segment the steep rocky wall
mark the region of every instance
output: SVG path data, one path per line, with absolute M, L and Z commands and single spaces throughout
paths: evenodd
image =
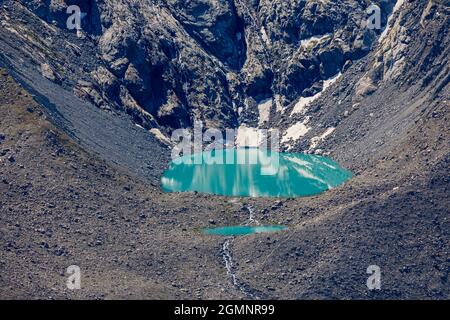
M 195 120 L 200 120 L 208 127 L 235 127 L 255 111 L 256 102 L 277 95 L 279 104 L 286 106 L 301 96 L 311 96 L 321 90 L 323 81 L 340 72 L 344 66 L 370 52 L 380 31 L 368 29 L 364 24 L 370 1 L 258 1 L 253 0 L 133 1 L 65 1 L 59 0 L 45 1 L 24 0 L 20 1 L 4 1 L 2 15 L 7 17 L 8 30 L 3 36 L 23 43 L 30 41 L 12 33 L 26 31 L 34 39 L 53 39 L 43 48 L 34 48 L 31 57 L 38 63 L 48 65 L 55 74 L 55 78 L 72 87 L 78 95 L 103 108 L 126 109 L 138 123 L 148 128 L 160 126 L 167 130 L 191 126 Z M 83 13 L 82 30 L 77 32 L 66 29 L 67 6 L 77 4 Z M 380 6 L 384 26 L 395 0 L 381 0 L 373 2 Z M 46 29 L 34 28 L 40 24 L 48 25 Z M 76 51 L 77 59 L 71 59 L 71 51 Z M 60 56 L 56 58 L 48 52 L 59 52 Z M 78 74 L 69 69 L 85 69 Z M 76 50 L 89 45 L 91 50 Z

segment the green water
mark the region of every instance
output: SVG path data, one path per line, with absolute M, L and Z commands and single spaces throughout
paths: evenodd
M 271 233 L 288 229 L 284 226 L 277 226 L 232 226 L 204 229 L 202 233 L 209 235 L 232 236 L 240 236 L 252 234 L 257 233 Z
M 167 192 L 183 192 L 194 191 L 219 195 L 232 196 L 267 197 L 296 197 L 316 195 L 340 185 L 352 177 L 352 173 L 339 166 L 336 162 L 326 157 L 314 155 L 295 153 L 281 153 L 253 148 L 241 148 L 237 149 L 230 149 L 206 151 L 200 154 L 186 156 L 173 160 L 161 179 L 162 189 Z

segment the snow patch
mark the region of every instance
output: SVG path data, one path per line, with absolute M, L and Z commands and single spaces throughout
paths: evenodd
M 294 107 L 291 113 L 291 116 L 295 114 L 301 113 L 305 113 L 309 105 L 316 100 L 333 84 L 341 77 L 342 73 L 339 72 L 337 75 L 329 79 L 323 81 L 323 88 L 321 92 L 319 92 L 313 96 L 309 97 L 301 97 Z
M 284 113 L 284 108 L 282 103 L 282 99 L 281 95 L 277 94 L 274 97 L 275 104 L 276 108 L 276 112 L 280 112 Z
M 321 96 L 322 92 L 320 92 L 310 97 L 300 97 L 299 101 L 296 103 L 291 113 L 291 116 L 295 114 L 301 113 L 305 113 L 309 105 L 316 100 Z
M 342 75 L 342 73 L 340 72 L 335 76 L 326 80 L 325 79 L 323 85 L 323 89 L 322 92 L 323 92 L 333 85 Z
M 382 42 L 389 32 L 392 26 L 392 20 L 394 16 L 394 15 L 401 7 L 404 4 L 405 0 L 397 0 L 397 1 L 390 16 L 389 17 L 385 28 L 379 38 L 378 41 L 380 43 Z
M 270 40 L 264 27 L 265 26 L 261 26 L 260 33 L 261 31 L 261 36 L 264 42 L 268 45 L 270 44 Z
M 334 127 L 331 127 L 327 129 L 322 135 L 314 137 L 311 140 L 310 148 L 308 149 L 312 150 L 314 149 L 323 141 L 336 130 L 335 129 Z
M 313 45 L 319 42 L 319 43 L 326 39 L 326 38 L 331 37 L 331 34 L 324 34 L 326 35 L 318 36 L 313 36 L 309 38 L 303 40 L 302 39 L 300 43 L 301 47 L 306 48 L 308 48 Z
M 296 141 L 305 135 L 309 132 L 311 128 L 306 125 L 309 123 L 310 118 L 308 116 L 304 121 L 300 122 L 298 122 L 287 129 L 281 140 L 282 143 L 286 143 L 292 140 L 292 141 Z
M 270 117 L 270 113 L 272 105 L 272 99 L 270 98 L 260 102 L 258 105 L 259 117 L 259 123 L 258 121 L 259 126 L 262 126 L 264 123 L 269 121 Z
M 163 134 L 158 128 L 152 128 L 151 130 L 150 128 L 150 133 L 151 133 L 159 140 L 163 143 L 167 145 L 171 145 L 172 144 L 170 139 Z
M 393 9 L 393 13 L 397 12 L 401 7 L 404 4 L 405 0 L 397 0 L 397 1 Z

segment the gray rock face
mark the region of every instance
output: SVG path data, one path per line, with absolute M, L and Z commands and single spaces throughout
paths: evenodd
M 69 1 L 57 0 L 47 1 L 24 0 L 16 2 L 7 0 L 6 13 L 24 21 L 23 26 L 37 38 L 53 38 L 47 45 L 50 51 L 63 53 L 56 58 L 49 55 L 44 48 L 35 47 L 32 56 L 42 64 L 54 63 L 51 69 L 58 70 L 67 84 L 73 87 L 80 80 L 91 82 L 90 90 L 82 90 L 82 96 L 100 107 L 125 109 L 138 123 L 147 127 L 160 126 L 168 130 L 191 126 L 195 120 L 200 120 L 208 127 L 235 127 L 241 122 L 238 112 L 239 107 L 245 109 L 249 98 L 258 101 L 278 94 L 283 105 L 287 105 L 302 95 L 311 94 L 311 88 L 341 71 L 345 63 L 361 57 L 370 52 L 377 33 L 364 27 L 363 22 L 367 17 L 365 10 L 371 4 L 367 1 L 305 1 L 295 0 L 281 1 L 255 0 L 129 1 L 125 0 L 83 1 Z M 66 23 L 69 16 L 66 11 L 69 5 L 78 5 L 82 12 L 82 28 L 74 38 L 74 30 L 67 30 Z M 382 22 L 384 26 L 395 0 L 374 1 L 382 8 Z M 68 51 L 80 48 L 81 42 L 90 44 L 90 52 L 77 52 L 77 61 L 71 60 Z M 86 61 L 93 62 L 78 74 L 69 70 L 78 68 Z M 30 28 L 34 24 L 46 24 L 50 30 Z M 56 47 L 64 41 L 64 47 Z
M 429 0 L 413 3 L 393 0 L 363 1 L 244 0 L 138 1 L 119 0 L 89 1 L 9 1 L 0 9 L 6 18 L 2 22 L 0 47 L 11 49 L 7 59 L 16 60 L 18 55 L 30 60 L 44 77 L 106 111 L 125 110 L 135 123 L 154 132 L 165 142 L 173 129 L 189 127 L 200 120 L 205 128 L 231 128 L 243 124 L 254 127 L 258 125 L 280 129 L 282 137 L 297 128 L 304 128 L 305 133 L 294 139 L 282 141 L 282 148 L 328 154 L 331 150 L 322 148 L 328 135 L 339 136 L 341 123 L 361 123 L 367 118 L 385 123 L 390 123 L 388 105 L 394 100 L 385 98 L 386 94 L 376 95 L 378 88 L 387 85 L 390 92 L 395 84 L 412 83 L 425 76 L 426 87 L 439 78 L 438 89 L 447 86 L 443 46 L 448 43 L 448 4 Z M 66 11 L 69 5 L 78 5 L 82 11 L 81 30 L 68 30 L 66 24 L 69 15 Z M 373 30 L 367 27 L 368 9 L 373 3 L 380 7 L 381 30 Z M 259 104 L 265 101 L 271 103 L 266 120 L 260 121 Z M 343 74 L 338 86 L 328 89 L 338 74 Z M 302 100 L 306 102 L 299 113 L 294 106 Z M 421 40 L 416 35 L 428 28 L 429 33 L 421 33 Z M 408 92 L 407 99 L 416 95 Z M 371 105 L 380 105 L 376 111 Z
M 246 47 L 244 35 L 244 23 L 238 15 L 234 2 L 230 0 L 220 1 L 210 1 L 206 0 L 194 1 L 170 0 L 167 4 L 168 10 L 172 13 L 173 17 L 181 23 L 183 27 L 201 47 L 218 59 L 226 66 L 233 70 L 239 70 L 245 61 Z

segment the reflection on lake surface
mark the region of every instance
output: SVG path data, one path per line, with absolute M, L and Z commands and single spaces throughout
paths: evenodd
M 258 233 L 271 233 L 287 229 L 287 227 L 283 226 L 271 225 L 273 226 L 232 226 L 213 228 L 203 229 L 203 233 L 209 235 L 232 236 L 240 236 Z
M 295 197 L 315 195 L 340 185 L 352 177 L 352 173 L 344 169 L 331 159 L 322 156 L 296 153 L 283 153 L 253 148 L 239 148 L 237 149 L 230 149 L 206 151 L 200 154 L 185 156 L 174 160 L 164 174 L 161 181 L 163 190 L 167 192 L 181 192 L 194 191 L 229 196 L 272 197 Z

